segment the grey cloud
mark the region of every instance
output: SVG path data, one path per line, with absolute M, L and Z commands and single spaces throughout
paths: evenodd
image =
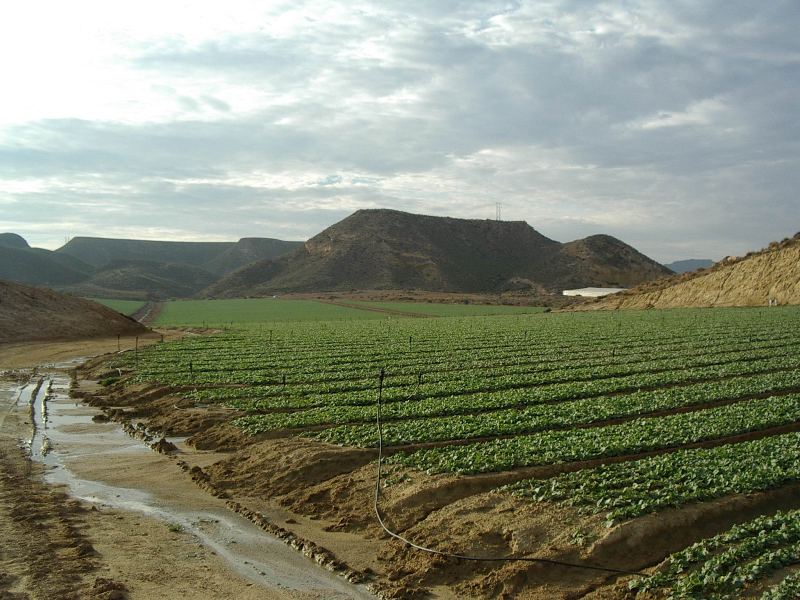
M 119 184 L 124 190 L 106 201 L 138 207 L 136 218 L 165 213 L 189 230 L 237 232 L 269 213 L 276 229 L 305 237 L 356 207 L 384 205 L 421 212 L 473 216 L 500 199 L 520 218 L 545 215 L 536 208 L 536 197 L 561 198 L 566 215 L 542 221 L 561 241 L 604 229 L 665 260 L 764 242 L 793 232 L 798 206 L 800 122 L 796 115 L 800 62 L 795 32 L 800 24 L 800 4 L 788 1 L 757 5 L 747 2 L 668 3 L 643 0 L 625 5 L 643 28 L 617 24 L 602 33 L 593 26 L 607 22 L 612 4 L 573 2 L 397 2 L 353 4 L 353 22 L 331 29 L 316 21 L 295 37 L 276 39 L 260 32 L 191 46 L 172 39 L 143 51 L 133 64 L 142 74 L 168 74 L 174 81 L 174 98 L 192 112 L 219 111 L 225 120 L 187 120 L 137 125 L 64 119 L 19 125 L 9 130 L 0 152 L 0 178 L 50 177 L 79 180 L 95 173 L 106 187 Z M 252 88 L 267 97 L 281 97 L 281 105 L 237 116 L 234 101 L 218 93 L 184 93 L 181 82 L 209 76 Z M 315 173 L 302 189 L 268 189 L 223 183 L 229 174 L 255 171 Z M 577 169 L 551 172 L 518 166 L 512 158 L 534 147 Z M 591 215 L 629 205 L 641 222 L 609 225 Z M 534 30 L 502 44 L 490 40 L 497 15 L 521 31 Z M 486 149 L 501 149 L 512 159 L 465 167 L 458 162 Z M 353 55 L 351 49 L 370 38 L 387 54 L 387 60 Z M 202 221 L 224 202 L 227 213 L 242 215 L 239 225 Z M 219 179 L 220 183 L 176 185 L 152 180 Z M 387 188 L 386 181 L 414 176 L 420 181 Z M 45 198 L 15 194 L 31 207 Z M 708 108 L 707 114 L 691 116 L 698 106 Z

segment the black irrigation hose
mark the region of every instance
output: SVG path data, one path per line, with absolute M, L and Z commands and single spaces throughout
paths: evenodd
M 469 561 L 484 562 L 523 562 L 540 563 L 558 566 L 605 572 L 618 574 L 646 576 L 646 574 L 641 572 L 579 563 L 574 563 L 538 557 L 481 557 L 454 553 L 428 548 L 415 543 L 388 528 L 383 520 L 379 506 L 381 491 L 382 454 L 383 440 L 381 417 L 383 383 L 386 371 L 382 368 L 379 377 L 379 390 L 376 411 L 376 421 L 378 432 L 378 448 L 377 473 L 374 502 L 374 510 L 378 521 L 384 531 L 392 537 L 418 550 L 435 555 Z

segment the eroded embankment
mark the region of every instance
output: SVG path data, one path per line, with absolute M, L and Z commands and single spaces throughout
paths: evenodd
M 187 437 L 199 447 L 216 450 L 213 460 L 183 467 L 201 487 L 226 500 L 230 508 L 286 540 L 333 568 L 366 579 L 387 598 L 419 598 L 430 592 L 441 598 L 576 598 L 590 593 L 622 598 L 626 576 L 550 564 L 523 562 L 472 562 L 422 553 L 388 537 L 374 519 L 375 450 L 344 448 L 292 436 L 274 439 L 250 438 L 228 423 L 238 412 L 218 407 L 201 407 L 166 388 L 127 389 L 109 389 L 100 394 L 86 394 L 85 399 L 119 421 L 147 421 L 150 427 Z M 798 487 L 701 503 L 606 527 L 600 515 L 588 516 L 570 508 L 544 503 L 533 503 L 495 490 L 499 485 L 531 477 L 548 477 L 560 472 L 646 456 L 631 455 L 481 476 L 430 475 L 394 466 L 386 470 L 381 505 L 390 527 L 418 544 L 448 552 L 493 557 L 527 556 L 635 571 L 656 566 L 667 554 L 703 537 L 723 531 L 733 524 L 774 509 L 800 506 Z M 757 437 L 764 432 L 692 445 L 707 446 Z
M 200 468 L 179 460 L 146 451 L 140 442 L 147 443 L 154 451 L 174 456 L 181 441 L 152 436 L 141 423 L 124 422 L 122 432 L 114 425 L 101 425 L 109 417 L 87 415 L 85 409 L 79 414 L 66 394 L 64 383 L 55 380 L 47 407 L 49 418 L 45 419 L 43 410 L 37 417 L 37 438 L 30 448 L 40 448 L 39 438 L 48 440 L 55 450 L 40 459 L 59 468 L 48 477 L 69 487 L 71 494 L 77 497 L 116 508 L 142 513 L 167 523 L 176 530 L 195 539 L 197 543 L 221 558 L 233 572 L 259 587 L 270 598 L 297 597 L 310 598 L 356 598 L 365 600 L 375 597 L 362 588 L 352 585 L 361 577 L 311 543 L 265 527 L 266 516 L 248 512 L 234 503 L 224 501 L 225 494 L 217 492 L 207 485 Z M 189 478 L 181 478 L 180 470 L 187 471 L 192 478 L 219 499 L 197 493 Z M 317 569 L 284 543 L 299 549 L 328 570 Z M 87 454 L 113 456 L 107 463 L 87 458 Z M 183 452 L 184 459 L 193 460 L 192 452 Z M 96 482 L 85 477 L 100 478 Z

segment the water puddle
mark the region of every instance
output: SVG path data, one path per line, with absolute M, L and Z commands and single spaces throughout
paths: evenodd
M 145 479 L 138 488 L 123 487 L 80 477 L 70 466 L 86 460 L 119 461 L 153 454 L 150 449 L 127 435 L 115 424 L 93 423 L 91 410 L 76 404 L 69 396 L 69 378 L 61 373 L 51 373 L 42 377 L 41 386 L 36 382 L 15 388 L 17 411 L 29 406 L 31 421 L 31 436 L 25 442 L 32 459 L 47 465 L 46 482 L 67 486 L 72 496 L 88 502 L 123 510 L 141 513 L 168 523 L 171 529 L 191 535 L 226 561 L 233 570 L 254 583 L 270 588 L 307 594 L 319 594 L 320 598 L 335 600 L 347 599 L 374 600 L 375 596 L 365 589 L 321 568 L 289 547 L 283 542 L 267 534 L 247 520 L 220 506 L 198 506 L 198 493 L 193 490 L 192 507 L 187 509 L 185 502 L 160 495 L 157 489 L 149 489 Z

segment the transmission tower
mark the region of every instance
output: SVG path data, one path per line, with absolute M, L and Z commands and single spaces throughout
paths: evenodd
M 496 204 L 496 219 L 497 221 L 501 221 L 501 215 L 502 203 L 498 202 Z

